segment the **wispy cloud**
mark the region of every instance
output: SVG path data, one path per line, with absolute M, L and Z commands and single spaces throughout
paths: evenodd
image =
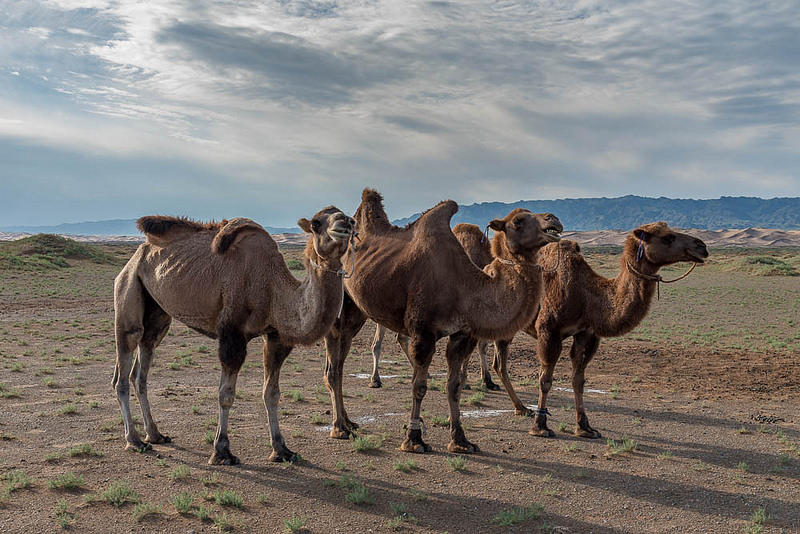
M 365 0 L 252 2 L 242 0 L 145 3 L 130 0 L 17 0 L 3 3 L 0 25 L 0 146 L 30 146 L 54 157 L 52 165 L 19 159 L 37 152 L 17 151 L 14 170 L 1 186 L 22 194 L 26 167 L 36 169 L 38 181 L 58 182 L 70 161 L 94 188 L 75 187 L 74 195 L 112 193 L 120 187 L 110 170 L 115 162 L 130 169 L 170 169 L 159 185 L 159 201 L 133 188 L 126 200 L 145 212 L 172 202 L 172 211 L 199 216 L 261 211 L 264 222 L 285 225 L 333 200 L 350 209 L 363 186 L 379 187 L 399 217 L 448 197 L 464 202 L 528 198 L 636 194 L 679 196 L 718 196 L 724 194 L 799 195 L 800 87 L 800 7 L 788 2 L 602 2 L 595 0 L 513 2 L 397 2 Z M 69 208 L 77 203 L 65 201 L 63 209 L 47 212 L 58 221 L 99 217 Z M 8 202 L 0 199 L 0 224 L 12 224 Z M 187 187 L 198 173 L 209 194 Z

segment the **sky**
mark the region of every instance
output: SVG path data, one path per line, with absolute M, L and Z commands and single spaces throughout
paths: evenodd
M 476 202 L 634 195 L 691 198 L 800 196 L 800 3 L 789 1 L 544 0 L 540 1 L 256 0 L 0 0 L 0 227 L 132 218 L 155 213 L 190 216 L 198 219 L 251 217 L 266 225 L 291 226 L 331 203 L 352 214 L 365 186 L 380 190 L 391 218 L 406 217 L 449 197 L 465 205 Z

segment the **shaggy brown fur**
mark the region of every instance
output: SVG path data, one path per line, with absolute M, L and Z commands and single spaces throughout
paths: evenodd
M 310 220 L 302 219 L 297 224 L 310 235 L 306 256 L 321 267 L 309 267 L 304 282 L 297 281 L 287 268 L 274 240 L 255 222 L 243 219 L 204 224 L 181 218 L 152 216 L 140 218 L 138 225 L 148 236 L 115 280 L 115 324 L 117 359 L 113 382 L 123 415 L 127 448 L 142 450 L 153 444 L 171 441 L 159 432 L 151 415 L 147 392 L 147 379 L 154 351 L 166 334 L 173 318 L 210 337 L 219 339 L 219 357 L 222 367 L 219 391 L 220 416 L 210 464 L 234 464 L 240 461 L 230 452 L 227 428 L 229 411 L 234 401 L 236 378 L 245 358 L 247 343 L 254 337 L 263 336 L 265 381 L 263 396 L 269 419 L 273 461 L 291 460 L 295 455 L 286 446 L 278 425 L 279 372 L 282 364 L 295 344 L 314 343 L 329 330 L 342 303 L 343 285 L 337 272 L 354 230 L 354 220 L 334 208 L 326 208 Z M 129 401 L 129 377 L 133 379 L 136 394 L 140 403 L 147 435 L 143 442 L 133 425 Z
M 472 262 L 481 269 L 492 261 L 490 241 L 478 227 L 472 224 L 460 223 L 453 228 L 453 232 L 461 243 Z M 379 364 L 383 341 L 388 329 L 377 323 L 371 346 L 371 351 L 373 359 L 373 369 L 368 387 L 375 388 L 383 387 L 379 371 Z M 485 350 L 479 351 L 481 368 L 481 380 L 487 390 L 500 390 L 499 386 L 492 381 Z M 404 352 L 407 347 L 407 337 L 397 333 L 397 340 Z M 480 341 L 479 346 L 486 345 L 486 341 Z M 465 382 L 464 389 L 468 387 Z
M 575 433 L 581 437 L 598 438 L 601 434 L 590 426 L 585 411 L 583 396 L 586 367 L 596 353 L 601 338 L 620 336 L 629 332 L 643 320 L 649 309 L 656 287 L 655 275 L 661 267 L 678 262 L 701 262 L 708 257 L 707 247 L 700 239 L 670 229 L 665 222 L 644 225 L 632 231 L 627 238 L 621 258 L 619 275 L 613 279 L 607 279 L 594 272 L 580 253 L 577 243 L 566 241 L 545 247 L 540 254 L 540 262 L 545 270 L 545 294 L 542 299 L 542 307 L 535 320 L 525 331 L 538 338 L 538 354 L 541 364 L 538 408 L 530 434 L 541 436 L 553 436 L 547 425 L 546 399 L 551 388 L 554 368 L 562 349 L 562 341 L 568 337 L 574 337 L 570 355 L 572 362 L 572 385 L 574 392 L 577 427 Z
M 468 453 L 478 449 L 475 445 L 467 441 L 460 423 L 459 401 L 463 362 L 474 348 L 478 337 L 496 338 L 511 335 L 531 321 L 538 306 L 524 296 L 541 284 L 541 270 L 535 263 L 536 250 L 555 239 L 562 228 L 556 219 L 546 225 L 539 216 L 527 212 L 492 221 L 491 227 L 511 240 L 509 248 L 515 250 L 508 261 L 495 260 L 483 272 L 473 264 L 450 229 L 449 221 L 458 208 L 454 201 L 445 201 L 424 213 L 414 224 L 402 229 L 391 226 L 383 209 L 381 196 L 375 190 L 364 190 L 361 204 L 355 214 L 361 237 L 354 259 L 355 270 L 345 285 L 350 298 L 345 300 L 343 314 L 326 337 L 327 357 L 326 382 L 332 393 L 334 414 L 332 437 L 347 437 L 356 426 L 348 418 L 342 402 L 341 385 L 342 367 L 353 337 L 363 325 L 367 317 L 397 332 L 408 336 L 408 355 L 414 367 L 411 423 L 401 449 L 412 452 L 431 450 L 422 440 L 420 417 L 421 403 L 427 388 L 427 373 L 437 339 L 449 336 L 445 357 L 448 364 L 447 385 L 451 419 L 451 441 L 447 450 Z

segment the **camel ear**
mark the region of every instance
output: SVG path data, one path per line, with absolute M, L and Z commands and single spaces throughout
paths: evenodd
M 305 232 L 307 233 L 311 233 L 312 229 L 312 222 L 305 218 L 301 218 L 297 223 L 300 228 Z
M 633 231 L 634 236 L 640 240 L 646 242 L 648 242 L 652 236 L 652 234 L 641 227 Z
M 504 220 L 500 219 L 491 220 L 488 227 L 497 232 L 504 232 L 506 227 L 506 223 Z

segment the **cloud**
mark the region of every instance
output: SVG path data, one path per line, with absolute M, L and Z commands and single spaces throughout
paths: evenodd
M 334 200 L 344 205 L 366 185 L 380 188 L 398 217 L 424 208 L 449 195 L 462 202 L 567 196 L 615 196 L 629 193 L 674 196 L 748 194 L 800 195 L 798 125 L 800 118 L 800 6 L 778 1 L 729 3 L 574 0 L 562 2 L 445 2 L 365 0 L 251 2 L 179 0 L 157 3 L 128 0 L 19 0 L 6 5 L 0 33 L 0 148 L 22 145 L 57 155 L 50 164 L 37 160 L 33 149 L 20 152 L 14 172 L 24 171 L 26 155 L 43 191 L 70 167 L 94 187 L 80 190 L 114 198 L 119 187 L 112 164 L 143 172 L 164 166 L 162 197 L 180 212 L 204 209 L 192 197 L 222 197 L 233 191 L 245 198 L 263 194 L 264 223 L 284 223 L 290 206 L 304 213 Z M 184 193 L 199 168 L 206 177 L 188 198 Z M 148 204 L 147 193 L 133 189 L 128 202 Z M 764 187 L 745 179 L 756 176 Z

